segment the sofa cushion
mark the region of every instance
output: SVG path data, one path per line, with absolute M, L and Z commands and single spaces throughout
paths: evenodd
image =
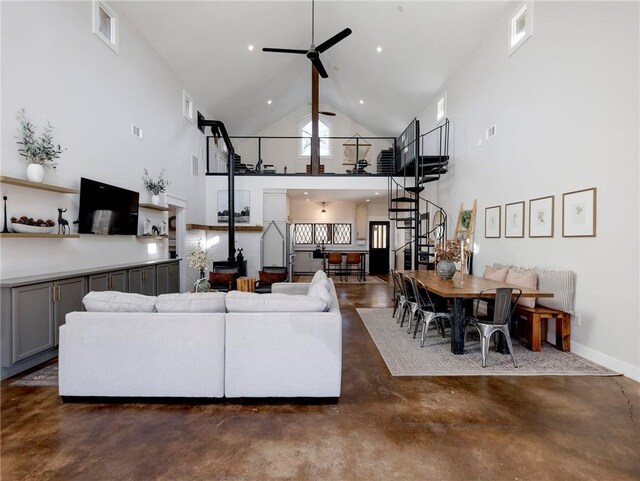
M 316 271 L 310 283 L 310 284 L 314 284 L 314 283 L 319 281 L 323 279 L 328 279 L 327 275 L 324 270 L 319 270 L 317 271 Z
M 316 282 L 311 284 L 308 291 L 307 295 L 314 298 L 318 299 L 322 302 L 324 307 L 323 311 L 327 311 L 331 308 L 332 300 L 331 294 L 329 288 L 329 283 L 327 279 L 321 279 Z
M 283 282 L 287 280 L 288 274 L 287 272 L 277 272 L 259 271 L 259 277 L 260 285 L 265 286 L 270 285 L 277 282 Z
M 83 297 L 83 301 L 86 311 L 91 312 L 155 312 L 155 307 L 156 297 L 130 293 L 126 293 L 115 291 L 92 291 Z
M 504 283 L 506 280 L 508 272 L 508 268 L 496 269 L 490 266 L 486 266 L 483 276 L 483 278 L 491 280 L 499 281 Z
M 232 291 L 226 294 L 225 299 L 226 310 L 230 313 L 237 312 L 324 312 L 325 308 L 324 302 L 317 298 L 304 295 L 292 295 L 275 293 L 271 294 L 262 294 L 236 291 Z
M 546 269 L 537 267 L 533 269 L 538 274 L 538 289 L 548 292 L 554 292 L 554 298 L 537 298 L 538 305 L 553 309 L 557 309 L 566 312 L 570 314 L 574 314 L 575 275 L 572 271 Z
M 506 283 L 516 286 L 533 289 L 537 289 L 537 277 L 535 272 L 531 270 L 523 272 L 518 272 L 512 269 L 509 269 L 506 278 Z M 535 298 L 520 298 L 517 304 L 532 308 L 535 307 Z
M 155 304 L 157 312 L 208 312 L 225 313 L 225 293 L 221 292 L 202 292 L 199 293 L 163 294 L 157 297 Z

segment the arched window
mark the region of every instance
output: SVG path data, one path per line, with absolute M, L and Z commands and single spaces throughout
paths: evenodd
M 318 126 L 320 150 L 320 157 L 326 157 L 331 155 L 330 127 L 322 121 L 318 121 Z M 311 142 L 312 122 L 310 121 L 301 127 L 300 138 L 301 136 L 300 151 L 300 156 L 311 156 Z

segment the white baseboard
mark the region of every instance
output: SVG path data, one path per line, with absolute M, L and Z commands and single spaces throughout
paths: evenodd
M 640 367 L 631 364 L 617 359 L 587 347 L 581 344 L 571 340 L 571 352 L 603 366 L 614 371 L 622 373 L 625 376 L 638 382 L 640 382 Z

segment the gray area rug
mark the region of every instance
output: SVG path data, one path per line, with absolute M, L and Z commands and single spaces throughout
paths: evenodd
M 358 280 L 357 276 L 353 276 L 343 277 L 342 279 L 338 276 L 331 276 L 335 284 L 386 284 L 387 282 L 375 276 L 368 275 L 365 282 Z M 301 276 L 298 281 L 303 283 L 307 282 L 311 282 L 313 276 Z
M 19 379 L 10 383 L 11 386 L 58 386 L 58 362 L 50 364 Z
M 402 329 L 392 316 L 393 308 L 358 308 L 357 311 L 381 354 L 392 376 L 470 376 L 493 375 L 526 376 L 556 375 L 579 376 L 611 376 L 619 374 L 574 354 L 556 350 L 553 346 L 543 343 L 541 352 L 532 352 L 514 340 L 514 354 L 519 368 L 514 368 L 510 356 L 497 353 L 493 348 L 489 351 L 486 368 L 482 368 L 480 344 L 478 334 L 469 332 L 464 355 L 453 355 L 450 350 L 450 337 L 443 338 L 437 334 L 432 324 L 424 347 L 420 348 L 419 333 L 415 340 L 407 331 L 407 322 Z

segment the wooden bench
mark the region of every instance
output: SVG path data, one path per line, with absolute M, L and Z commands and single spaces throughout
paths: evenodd
M 528 346 L 531 350 L 536 352 L 541 350 L 541 341 L 547 338 L 547 324 L 548 319 L 555 319 L 556 333 L 556 348 L 565 352 L 570 351 L 570 342 L 571 316 L 566 312 L 541 306 L 531 308 L 518 305 L 515 312 L 519 319 L 527 322 L 517 322 L 517 336 L 527 341 Z

